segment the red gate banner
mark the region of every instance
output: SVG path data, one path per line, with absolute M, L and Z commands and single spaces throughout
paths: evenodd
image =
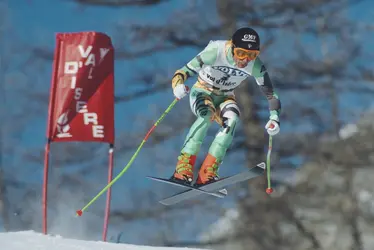
M 114 70 L 114 51 L 110 37 L 102 33 L 94 32 L 81 32 L 79 33 L 59 33 L 56 37 L 56 44 L 55 57 L 49 107 L 49 119 L 47 133 L 47 137 L 52 141 L 96 141 L 114 143 Z
M 110 37 L 103 33 L 97 32 L 79 32 L 75 33 L 57 33 L 52 78 L 49 103 L 47 131 L 47 141 L 45 149 L 43 191 L 42 203 L 43 219 L 43 233 L 47 234 L 47 218 L 48 176 L 50 143 L 55 142 L 77 141 L 86 142 L 104 142 L 109 143 L 108 182 L 112 180 L 113 168 L 114 128 L 114 50 Z M 106 241 L 110 211 L 111 189 L 108 188 L 103 231 L 103 240 Z

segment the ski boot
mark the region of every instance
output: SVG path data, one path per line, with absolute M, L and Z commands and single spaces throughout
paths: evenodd
M 218 172 L 220 163 L 216 158 L 210 154 L 208 154 L 201 166 L 197 180 L 195 184 L 196 188 L 216 181 L 219 180 Z
M 193 180 L 193 172 L 194 166 L 196 159 L 196 155 L 193 155 L 185 153 L 181 153 L 179 157 L 178 156 L 178 160 L 175 171 L 173 175 L 170 179 L 172 181 L 182 184 L 187 185 L 191 185 L 191 184 Z

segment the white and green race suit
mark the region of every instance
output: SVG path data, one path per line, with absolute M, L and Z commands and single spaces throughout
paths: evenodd
M 258 56 L 255 60 L 249 62 L 245 68 L 238 68 L 235 63 L 233 56 L 231 42 L 223 40 L 212 41 L 197 55 L 183 67 L 176 72 L 183 71 L 189 77 L 198 74 L 198 82 L 191 88 L 190 97 L 190 103 L 192 112 L 198 117 L 191 127 L 183 145 L 182 152 L 195 155 L 199 152 L 202 143 L 211 124 L 212 118 L 218 119 L 221 126 L 220 130 L 216 135 L 209 149 L 209 153 L 216 157 L 219 163 L 222 160 L 232 142 L 235 130 L 240 114 L 239 108 L 235 100 L 234 90 L 245 80 L 250 77 L 254 77 L 258 85 L 267 98 L 269 103 L 270 119 L 278 121 L 281 108 L 281 104 L 277 95 L 274 91 L 270 78 L 264 65 Z

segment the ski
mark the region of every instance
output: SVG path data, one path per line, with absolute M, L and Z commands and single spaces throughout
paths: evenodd
M 223 198 L 227 195 L 227 191 L 225 190 L 220 190 L 217 192 L 212 192 L 206 191 L 192 185 L 188 185 L 176 182 L 168 179 L 162 178 L 157 177 L 147 176 L 147 178 L 157 181 L 173 185 L 190 189 L 198 191 L 202 193 L 214 196 L 219 198 Z
M 223 178 L 215 182 L 202 186 L 197 190 L 193 188 L 189 190 L 178 193 L 172 196 L 159 201 L 162 204 L 167 206 L 176 204 L 180 202 L 197 196 L 203 193 L 202 190 L 209 193 L 218 190 L 222 189 L 227 186 L 231 185 L 260 176 L 264 173 L 265 167 L 266 165 L 263 161 L 254 167 L 244 172 L 238 173 L 238 174 Z

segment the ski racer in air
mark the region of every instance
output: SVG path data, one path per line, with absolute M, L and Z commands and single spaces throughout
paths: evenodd
M 190 107 L 196 118 L 186 137 L 176 164 L 175 171 L 170 180 L 189 185 L 193 182 L 194 167 L 197 155 L 213 120 L 221 126 L 219 130 L 211 144 L 208 153 L 199 170 L 195 185 L 199 186 L 213 182 L 219 179 L 218 173 L 219 167 L 223 160 L 227 150 L 231 145 L 240 115 L 240 111 L 235 98 L 234 90 L 245 80 L 252 76 L 268 100 L 269 110 L 269 119 L 265 126 L 268 134 L 274 136 L 280 132 L 280 118 L 281 104 L 265 66 L 259 57 L 260 51 L 260 37 L 254 29 L 247 27 L 243 27 L 234 32 L 230 40 L 221 40 L 211 41 L 203 50 L 184 66 L 175 72 L 172 79 L 173 94 L 178 100 L 189 94 Z M 197 81 L 190 90 L 185 84 L 187 78 L 197 75 Z

